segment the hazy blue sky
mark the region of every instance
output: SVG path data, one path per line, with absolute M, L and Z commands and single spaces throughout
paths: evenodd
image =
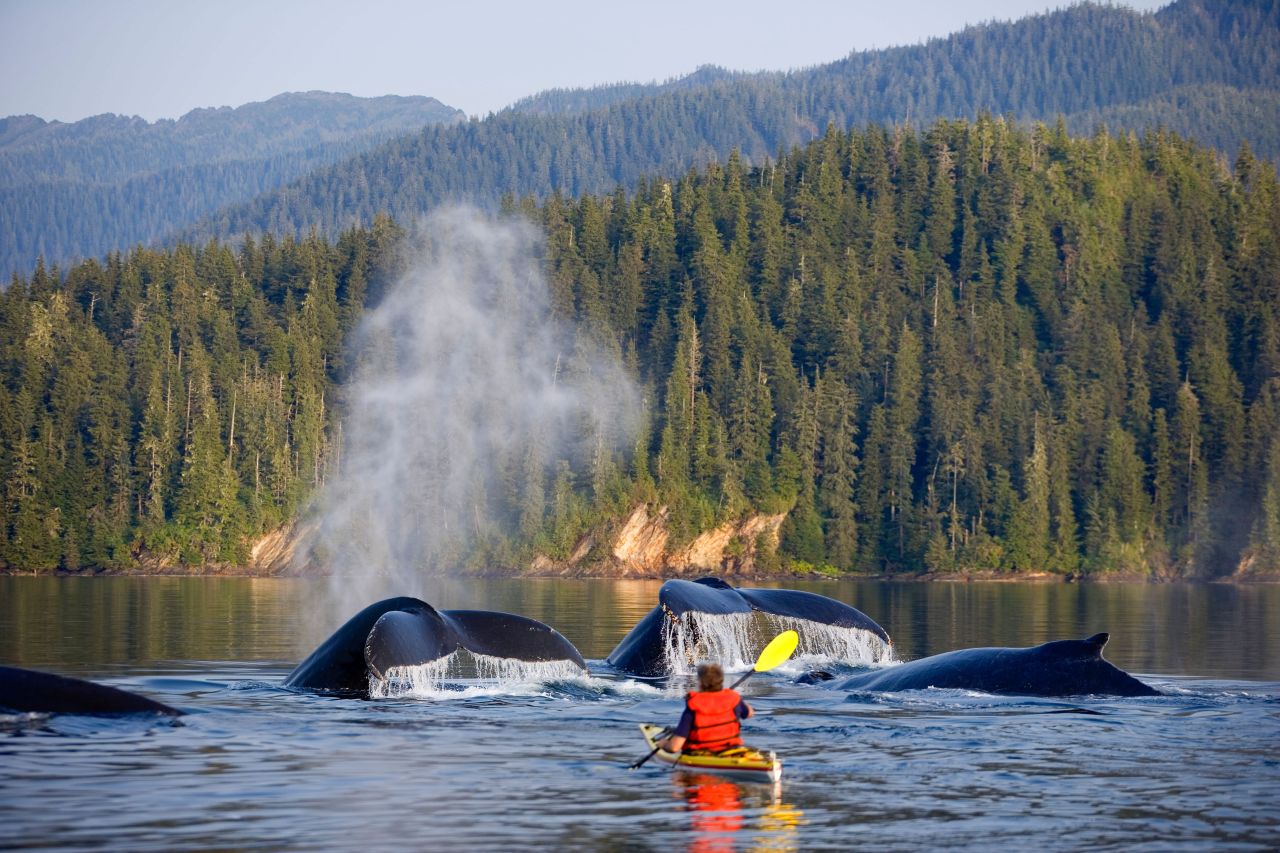
M 0 0 L 0 116 L 29 113 L 66 122 L 105 112 L 140 115 L 148 119 L 175 118 L 198 106 L 236 106 L 285 92 L 316 89 L 370 96 L 389 94 L 433 96 L 474 116 L 497 110 L 523 96 L 548 88 L 668 79 L 709 63 L 737 70 L 784 69 L 829 62 L 857 50 L 914 43 L 987 20 L 1008 20 L 1070 4 L 1061 0 L 739 0 L 735 2 L 570 0 L 412 2 L 395 0 Z M 1167 0 L 1128 0 L 1123 4 L 1148 11 L 1168 4 Z

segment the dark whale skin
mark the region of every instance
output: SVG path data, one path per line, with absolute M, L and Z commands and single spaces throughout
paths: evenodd
M 716 577 L 705 577 L 692 581 L 678 579 L 666 581 L 659 591 L 659 603 L 618 643 L 606 661 L 619 671 L 643 678 L 659 678 L 669 674 L 664 656 L 663 630 L 668 621 L 675 621 L 684 613 L 730 614 L 757 611 L 842 627 L 862 629 L 874 634 L 886 643 L 891 642 L 885 630 L 860 611 L 837 600 L 805 591 L 778 589 L 735 588 Z
M 145 697 L 120 689 L 80 679 L 15 667 L 0 666 L 0 709 L 17 712 L 79 714 L 88 715 L 156 714 L 179 717 L 183 712 Z
M 1083 640 L 1059 640 L 1028 648 L 976 648 L 956 650 L 853 676 L 829 683 L 836 688 L 849 691 L 892 692 L 933 688 L 970 690 L 993 694 L 1050 697 L 1093 695 L 1133 697 L 1161 695 L 1159 691 L 1134 678 L 1102 658 L 1102 651 L 1109 638 L 1108 633 L 1100 633 Z
M 353 696 L 367 696 L 370 675 L 382 679 L 390 668 L 425 664 L 463 648 L 479 654 L 534 662 L 567 660 L 586 670 L 585 660 L 571 642 L 542 622 L 514 614 L 490 611 L 461 610 L 439 611 L 424 601 L 410 597 L 395 597 L 370 604 L 352 617 L 293 670 L 283 683 L 287 688 Z

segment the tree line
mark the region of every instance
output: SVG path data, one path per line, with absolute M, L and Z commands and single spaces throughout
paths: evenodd
M 0 274 L 7 278 L 13 270 L 30 271 L 39 257 L 50 263 L 66 263 L 137 245 L 152 245 L 171 235 L 176 226 L 191 223 L 223 207 L 280 187 L 319 167 L 341 161 L 429 123 L 461 121 L 462 113 L 426 97 L 357 98 L 349 95 L 311 92 L 286 94 L 237 108 L 197 109 L 179 119 L 149 122 L 137 117 L 103 115 L 68 124 L 24 116 L 0 119 L 0 235 Z
M 330 239 L 385 212 L 406 223 L 439 203 L 463 198 L 495 210 L 503 193 L 577 196 L 723 159 L 733 150 L 755 165 L 822 134 L 824 127 L 903 122 L 926 126 L 937 118 L 976 117 L 982 110 L 1026 121 L 1052 121 L 1061 113 L 1075 132 L 1092 133 L 1098 124 L 1133 130 L 1166 127 L 1232 154 L 1246 138 L 1263 159 L 1280 159 L 1273 116 L 1280 86 L 1280 9 L 1274 0 L 1180 0 L 1153 14 L 1089 3 L 1017 21 L 977 25 L 925 44 L 855 53 L 839 61 L 791 72 L 733 73 L 709 67 L 661 85 L 632 84 L 536 94 L 493 116 L 462 123 L 460 113 L 428 98 L 357 98 L 329 93 L 294 93 L 234 109 L 198 109 L 174 123 L 103 115 L 65 126 L 26 116 L 0 119 L 0 264 L 0 275 L 31 270 L 37 258 L 61 264 L 133 246 L 229 239 L 264 231 L 305 237 L 314 226 Z
M 749 167 L 738 154 L 672 179 L 651 178 L 607 195 L 506 197 L 503 214 L 531 218 L 546 234 L 546 263 L 554 307 L 623 361 L 648 401 L 634 445 L 605 459 L 525 467 L 492 500 L 515 521 L 459 558 L 459 565 L 521 568 L 537 553 L 565 557 L 588 530 L 608 529 L 639 501 L 669 507 L 674 537 L 684 542 L 716 523 L 761 511 L 786 513 L 780 546 L 763 564 L 829 566 L 838 571 L 1152 572 L 1181 577 L 1223 576 L 1243 561 L 1280 566 L 1280 201 L 1275 170 L 1245 147 L 1232 161 L 1170 133 L 1069 135 L 1064 124 L 1029 127 L 988 118 L 827 133 L 771 162 Z M 236 249 L 217 242 L 126 254 L 15 280 L 0 298 L 0 469 L 5 485 L 0 561 L 21 568 L 131 565 L 140 558 L 197 564 L 243 560 L 251 537 L 299 514 L 339 459 L 346 338 L 397 268 L 398 227 L 386 218 L 335 239 L 255 237 Z
M 1066 117 L 1070 128 L 1088 135 L 1102 122 L 1113 128 L 1139 131 L 1165 126 L 1233 155 L 1245 139 L 1263 159 L 1280 159 L 1270 102 L 1280 89 L 1280 4 L 1239 0 L 1180 0 L 1152 15 L 1120 7 L 1087 3 L 1014 22 L 982 24 L 920 45 L 858 52 L 836 62 L 791 72 L 731 73 L 712 68 L 657 86 L 624 85 L 536 94 L 495 115 L 454 126 L 434 126 L 328 168 L 320 168 L 279 190 L 227 208 L 182 233 L 189 239 L 227 238 L 265 229 L 302 235 L 316 227 L 330 235 L 386 212 L 405 223 L 437 204 L 462 199 L 495 207 L 501 195 L 606 193 L 619 184 L 632 188 L 644 175 L 671 174 L 724 159 L 735 149 L 750 165 L 776 159 L 779 153 L 820 136 L 826 127 L 905 122 L 924 127 L 937 120 L 993 113 L 1028 122 Z

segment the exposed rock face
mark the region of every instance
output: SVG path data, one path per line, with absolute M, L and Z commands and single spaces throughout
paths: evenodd
M 671 548 L 667 507 L 640 505 L 625 519 L 614 534 L 599 529 L 582 537 L 566 560 L 553 560 L 544 556 L 535 557 L 528 570 L 535 575 L 591 577 L 692 577 L 712 573 L 725 577 L 758 574 L 758 548 L 764 548 L 770 554 L 778 548 L 779 533 L 785 514 L 752 516 L 705 531 L 687 545 Z M 298 549 L 309 530 L 294 521 L 262 535 L 252 545 L 247 573 L 260 576 L 314 573 L 323 569 L 314 565 L 300 563 Z
M 1280 580 L 1280 564 L 1270 563 L 1262 558 L 1256 549 L 1251 548 L 1244 555 L 1234 571 L 1227 579 L 1238 582 L 1271 581 Z
M 208 562 L 191 564 L 182 562 L 176 552 L 154 552 L 140 548 L 134 552 L 137 568 L 133 573 L 167 575 L 257 576 L 297 575 L 315 573 L 316 567 L 312 565 L 294 565 L 294 558 L 303 537 L 312 529 L 295 521 L 286 523 L 251 540 L 248 560 L 243 563 Z
M 667 523 L 668 513 L 665 507 L 658 508 L 653 516 L 649 516 L 649 506 L 641 505 L 635 509 L 615 538 L 611 552 L 614 559 L 624 566 L 648 572 L 658 571 L 667 561 L 667 545 L 669 538 Z
M 296 522 L 290 522 L 266 533 L 254 543 L 250 552 L 249 567 L 254 575 L 276 575 L 289 573 L 293 558 L 304 532 Z
M 567 561 L 555 561 L 541 556 L 532 561 L 531 571 L 536 574 L 569 576 L 650 577 L 694 576 L 711 573 L 726 577 L 756 573 L 757 548 L 762 545 L 771 552 L 777 549 L 779 533 L 785 514 L 752 516 L 736 522 L 730 522 L 703 533 L 683 547 L 671 549 L 667 507 L 637 506 L 612 539 L 608 558 L 588 561 L 587 556 L 593 549 L 596 533 L 583 538 Z

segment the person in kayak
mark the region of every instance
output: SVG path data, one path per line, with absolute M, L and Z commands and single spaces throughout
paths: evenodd
M 686 705 L 678 725 L 662 743 L 667 752 L 709 752 L 716 753 L 742 746 L 739 720 L 751 717 L 754 709 L 735 691 L 723 687 L 723 669 L 717 664 L 711 663 L 698 666 L 699 691 L 687 694 Z

